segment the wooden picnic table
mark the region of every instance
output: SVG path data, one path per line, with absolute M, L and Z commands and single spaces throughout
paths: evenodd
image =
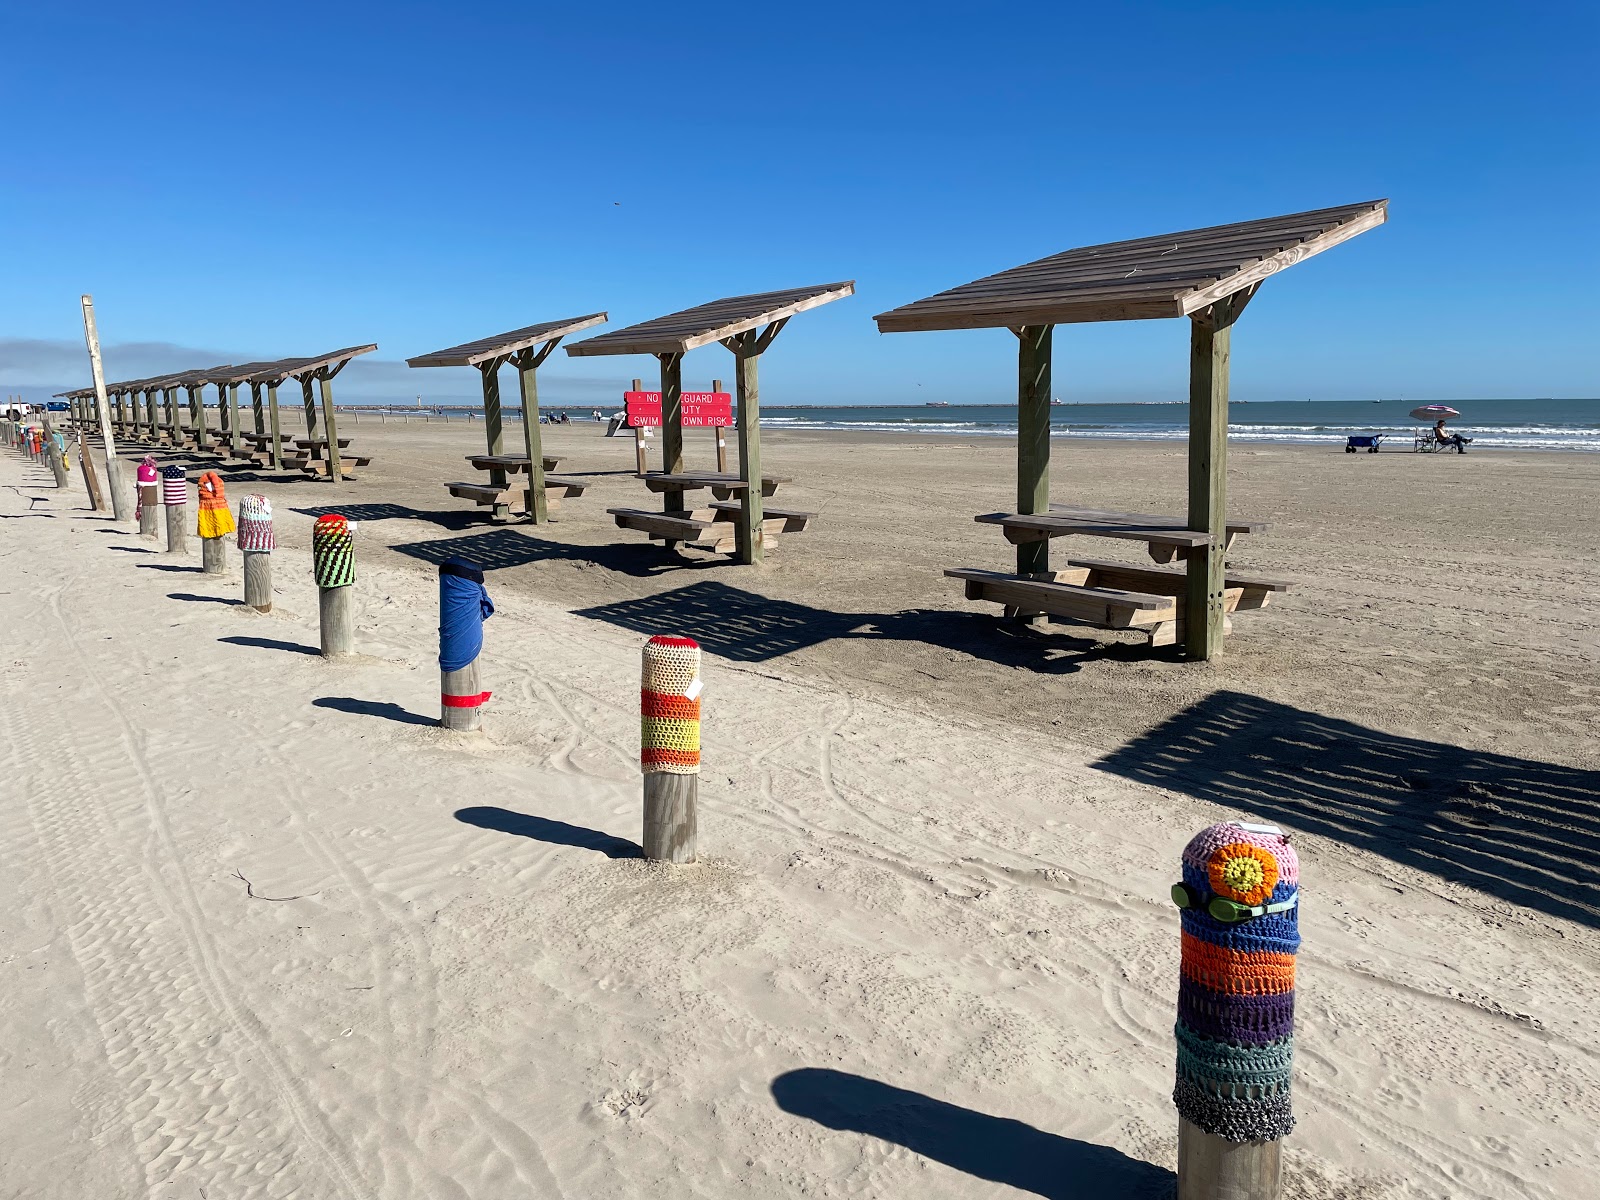
M 717 499 L 724 500 L 747 489 L 748 483 L 732 473 L 691 471 L 678 473 L 648 472 L 643 477 L 649 491 L 658 493 L 687 491 L 710 488 Z M 781 484 L 792 482 L 792 477 L 763 475 L 761 483 L 762 496 L 772 496 Z
M 512 473 L 527 472 L 530 467 L 530 458 L 525 454 L 477 454 L 465 456 L 466 460 L 476 469 L 485 471 L 500 470 Z M 554 456 L 541 455 L 542 468 L 547 472 L 556 470 L 562 458 Z
M 1211 543 L 1209 533 L 1189 529 L 1183 517 L 1093 509 L 1069 505 L 1051 504 L 1048 512 L 1035 514 L 993 513 L 976 516 L 975 521 L 1001 526 L 1008 541 L 1018 544 L 1064 536 L 1092 536 L 1123 540 L 1141 541 L 1147 544 L 1152 558 L 1163 563 Z M 1241 519 L 1228 521 L 1226 526 L 1228 543 L 1241 534 L 1260 532 L 1267 527 L 1265 522 Z

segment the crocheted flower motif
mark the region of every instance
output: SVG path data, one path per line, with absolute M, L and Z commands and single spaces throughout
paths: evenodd
M 1212 853 L 1207 863 L 1209 880 L 1214 893 L 1247 905 L 1261 905 L 1271 896 L 1278 881 L 1278 866 L 1276 858 L 1269 850 L 1243 842 L 1235 842 L 1221 847 Z

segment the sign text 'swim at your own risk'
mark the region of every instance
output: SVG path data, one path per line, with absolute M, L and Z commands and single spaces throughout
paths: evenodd
M 728 427 L 732 425 L 731 394 L 726 392 L 685 392 L 681 393 L 682 423 L 683 427 Z M 662 424 L 662 394 L 658 391 L 628 391 L 624 397 L 629 426 L 635 428 L 659 428 Z

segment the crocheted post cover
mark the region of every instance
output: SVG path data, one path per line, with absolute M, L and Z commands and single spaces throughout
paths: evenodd
M 167 466 L 162 471 L 162 503 L 166 506 L 184 506 L 188 500 L 188 486 L 184 468 L 180 466 Z
M 314 525 L 312 539 L 313 573 L 316 584 L 320 587 L 329 588 L 353 585 L 355 576 L 354 567 L 353 536 L 345 517 L 335 514 L 329 514 L 318 518 Z
M 698 774 L 700 767 L 700 648 L 693 639 L 667 636 L 652 636 L 643 648 L 641 702 L 642 745 L 641 762 L 643 773 Z
M 1295 958 L 1299 946 L 1298 907 L 1233 923 L 1218 922 L 1203 906 L 1182 909 L 1181 973 L 1178 1002 L 1176 1083 L 1173 1098 L 1180 1115 L 1201 1129 L 1236 1143 L 1275 1140 L 1287 1135 L 1294 1126 L 1291 1101 Z M 1205 828 L 1190 841 L 1182 855 L 1182 881 L 1201 896 L 1220 896 L 1247 905 L 1283 902 L 1298 896 L 1298 856 L 1283 835 L 1246 830 L 1236 823 L 1222 823 Z
M 275 548 L 275 538 L 272 521 L 271 501 L 263 495 L 251 494 L 240 498 L 237 531 L 237 544 L 240 551 L 259 552 L 269 552 Z
M 482 623 L 495 612 L 494 606 L 484 586 L 483 572 L 476 564 L 459 557 L 451 557 L 439 565 L 440 603 L 440 638 L 439 667 L 446 672 L 460 670 L 478 658 L 483 644 Z
M 137 468 L 136 473 L 137 485 L 135 491 L 136 504 L 135 517 L 142 519 L 147 488 L 154 489 L 159 485 L 159 471 L 153 455 L 146 455 Z
M 197 487 L 199 499 L 197 529 L 198 535 L 203 539 L 223 537 L 235 530 L 235 524 L 226 500 L 224 484 L 220 476 L 214 471 L 206 471 L 200 477 Z

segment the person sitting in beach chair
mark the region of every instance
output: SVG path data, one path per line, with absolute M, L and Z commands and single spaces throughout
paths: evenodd
M 1473 439 L 1457 434 L 1449 433 L 1446 429 L 1446 420 L 1443 416 L 1436 421 L 1432 432 L 1435 443 L 1441 448 L 1454 446 L 1458 453 L 1466 453 L 1466 447 Z

